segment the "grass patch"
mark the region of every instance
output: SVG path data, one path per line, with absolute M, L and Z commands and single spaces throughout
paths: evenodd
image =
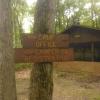
M 16 64 L 15 67 L 16 72 L 17 71 L 25 69 L 27 69 L 31 68 L 33 64 L 27 63 L 19 63 L 21 64 Z

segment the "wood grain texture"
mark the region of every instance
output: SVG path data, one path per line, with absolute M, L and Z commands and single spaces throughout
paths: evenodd
M 41 62 L 56 62 L 61 61 L 59 62 L 63 61 L 67 61 L 75 59 L 74 58 L 74 54 L 73 49 L 26 49 L 20 48 L 18 49 L 19 48 L 15 49 L 15 62 L 18 63 L 26 63 Z
M 27 35 L 22 35 L 22 41 L 21 41 L 24 48 L 67 48 L 69 45 L 69 36 L 68 35 L 60 34 L 54 34 L 50 35 L 50 34 L 48 35 L 44 34 L 46 35 L 41 34 L 43 35 L 39 34 L 25 34 Z

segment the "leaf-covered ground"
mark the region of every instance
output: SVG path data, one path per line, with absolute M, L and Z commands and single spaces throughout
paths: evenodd
M 81 71 L 77 70 L 79 71 L 74 70 L 70 71 L 65 68 L 64 64 L 59 65 L 63 67 L 58 67 L 54 69 L 54 89 L 53 100 L 100 100 L 100 76 L 96 74 L 85 71 Z M 16 77 L 17 87 L 18 100 L 28 100 L 29 87 L 30 73 L 30 69 L 26 69 L 26 70 L 17 71 L 16 73 Z M 100 64 L 97 65 L 95 63 L 95 67 L 96 66 L 100 67 L 99 65 L 100 65 Z M 72 63 L 71 64 L 72 66 Z M 81 64 L 80 65 L 81 67 Z

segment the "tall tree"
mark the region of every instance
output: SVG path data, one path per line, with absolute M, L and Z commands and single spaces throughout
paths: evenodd
M 0 100 L 16 100 L 16 92 L 15 77 L 14 63 L 13 52 L 13 47 L 12 36 L 11 32 L 12 34 L 11 27 L 12 29 L 11 22 L 11 1 L 9 0 L 0 0 Z
M 16 48 L 21 47 L 21 33 L 23 33 L 22 24 L 23 26 L 23 20 L 26 15 L 26 14 L 28 11 L 28 7 L 25 1 L 26 0 L 10 0 L 12 1 L 12 5 L 11 5 L 13 10 L 12 13 L 12 24 L 13 28 L 12 26 L 13 38 L 13 46 Z
M 30 90 L 31 88 L 30 95 L 30 100 L 52 100 L 53 86 L 53 63 L 49 62 L 44 62 L 42 63 L 35 63 L 32 69 L 31 76 L 31 83 Z M 34 21 L 34 34 L 51 34 L 49 33 L 53 34 L 55 29 L 54 24 L 55 26 L 54 18 L 55 20 L 55 0 L 38 0 L 36 5 L 36 9 Z

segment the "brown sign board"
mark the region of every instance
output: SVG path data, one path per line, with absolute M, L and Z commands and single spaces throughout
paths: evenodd
M 37 34 L 23 34 L 21 38 L 21 41 L 24 48 L 46 48 L 44 49 L 51 48 L 67 48 L 69 45 L 69 36 L 66 34 L 59 34 L 45 35 L 41 34 L 43 35 Z
M 15 51 L 15 62 L 18 63 L 27 63 L 42 62 L 56 62 L 61 61 L 59 62 L 64 61 L 74 60 L 73 59 L 74 56 L 73 49 L 54 49 L 56 48 L 50 49 L 29 49 L 25 48 L 27 49 L 23 48 L 16 48 Z

